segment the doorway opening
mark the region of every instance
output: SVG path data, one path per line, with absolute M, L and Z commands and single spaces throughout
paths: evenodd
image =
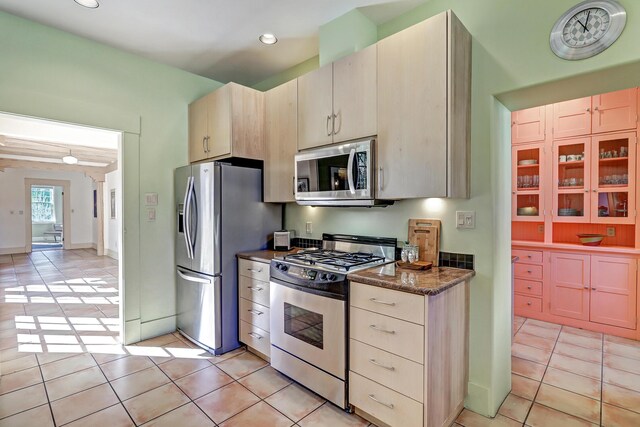
M 57 185 L 52 185 L 30 184 L 30 201 L 31 215 L 26 218 L 31 218 L 31 243 L 32 251 L 62 249 L 64 240 L 64 211 L 63 206 L 64 190 L 63 186 Z

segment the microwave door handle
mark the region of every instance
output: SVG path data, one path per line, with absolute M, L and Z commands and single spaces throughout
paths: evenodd
M 189 235 L 189 207 L 191 191 L 191 176 L 189 176 L 187 182 L 183 204 L 183 227 L 184 233 L 185 243 L 187 250 L 187 258 L 192 259 L 191 251 L 191 247 Z
M 347 173 L 349 188 L 351 194 L 355 194 L 355 187 L 353 173 L 353 168 L 355 155 L 356 151 L 355 148 L 352 148 L 349 156 L 347 168 Z

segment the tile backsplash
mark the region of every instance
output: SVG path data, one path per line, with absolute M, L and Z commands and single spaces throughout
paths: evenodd
M 322 248 L 322 240 L 303 238 L 296 237 L 292 239 L 292 246 L 300 248 Z
M 474 270 L 474 260 L 475 256 L 471 254 L 462 254 L 446 252 L 441 251 L 439 255 L 439 266 L 444 267 L 449 267 L 467 269 Z

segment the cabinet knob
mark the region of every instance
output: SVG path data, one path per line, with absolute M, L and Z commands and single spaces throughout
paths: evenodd
M 512 195 L 513 193 L 515 196 L 516 192 L 517 191 L 512 191 Z
M 531 259 L 533 257 L 531 255 L 527 255 L 527 258 Z
M 584 289 L 589 289 L 589 286 L 584 286 Z
M 596 189 L 591 190 L 595 193 L 599 190 Z
M 599 109 L 600 108 L 596 106 L 595 108 L 594 106 L 594 111 L 598 111 Z
M 531 270 L 527 270 L 527 273 L 530 274 L 533 272 Z
M 532 305 L 532 302 L 527 302 L 527 305 L 530 306 Z
M 527 286 L 527 289 L 531 290 L 532 288 L 532 286 Z
M 584 190 L 586 194 L 587 193 L 590 191 L 587 189 Z
M 586 108 L 586 112 L 590 112 L 592 110 L 590 108 Z
M 598 290 L 597 289 L 592 287 L 591 289 L 594 291 Z

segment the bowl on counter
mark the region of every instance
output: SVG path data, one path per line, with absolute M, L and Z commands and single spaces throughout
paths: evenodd
M 580 240 L 583 245 L 588 246 L 599 246 L 605 236 L 601 234 L 577 234 L 577 236 Z
M 579 216 L 579 213 L 577 209 L 569 208 L 560 208 L 558 211 L 558 216 Z
M 534 206 L 530 207 L 526 207 L 518 208 L 517 211 L 517 215 L 524 216 L 534 216 L 538 215 L 538 208 Z

